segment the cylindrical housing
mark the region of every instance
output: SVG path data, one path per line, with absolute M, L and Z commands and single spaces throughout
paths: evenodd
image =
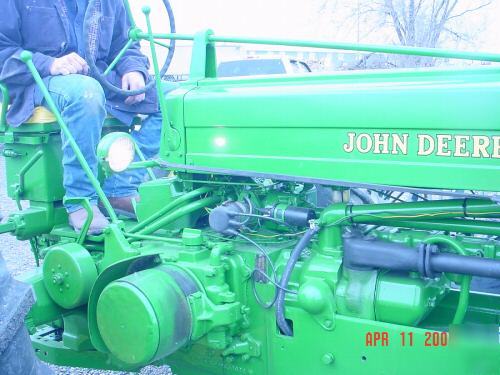
M 289 224 L 294 226 L 305 227 L 309 226 L 309 221 L 316 218 L 315 211 L 309 208 L 300 207 L 296 207 L 284 204 L 277 204 L 272 210 L 272 216 L 276 219 L 281 220 Z
M 169 355 L 185 345 L 190 339 L 192 328 L 192 314 L 187 298 L 191 294 L 197 291 L 197 285 L 188 274 L 176 267 L 163 265 L 158 267 L 138 272 L 112 282 L 105 288 L 99 298 L 97 306 L 97 322 L 100 333 L 106 346 L 117 359 L 129 365 L 144 365 Z
M 452 273 L 483 277 L 500 278 L 500 260 L 467 256 L 445 253 L 438 253 L 430 252 L 426 255 L 421 250 L 398 244 L 379 241 L 369 241 L 358 239 L 349 239 L 344 242 L 344 265 L 353 269 L 363 270 L 376 269 L 376 268 L 397 271 L 409 271 L 419 272 L 424 275 L 432 275 L 435 273 Z

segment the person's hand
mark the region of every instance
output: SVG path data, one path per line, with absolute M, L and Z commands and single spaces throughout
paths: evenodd
M 135 72 L 130 72 L 123 75 L 122 80 L 122 90 L 136 90 L 143 89 L 146 85 L 144 76 L 141 72 L 133 71 Z M 141 102 L 145 100 L 146 94 L 145 93 L 133 96 L 129 96 L 125 101 L 125 104 L 130 105 L 136 104 Z
M 50 74 L 53 76 L 61 75 L 78 74 L 82 74 L 87 75 L 89 71 L 89 67 L 86 61 L 80 56 L 74 52 L 59 58 L 55 58 L 50 68 Z

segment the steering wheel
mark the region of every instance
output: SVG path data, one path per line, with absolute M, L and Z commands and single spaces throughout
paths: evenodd
M 133 96 L 143 94 L 155 85 L 155 80 L 150 80 L 143 89 L 133 90 L 124 90 L 115 86 L 106 78 L 106 74 L 100 71 L 96 64 L 96 56 L 92 56 L 98 52 L 92 52 L 95 47 L 95 38 L 89 38 L 90 31 L 99 26 L 101 14 L 100 10 L 96 10 L 96 4 L 104 0 L 89 0 L 84 20 L 83 31 L 84 40 L 86 40 L 85 49 L 86 60 L 89 65 L 91 75 L 110 91 L 123 96 Z M 121 56 L 136 40 L 131 38 L 130 31 L 137 31 L 133 17 L 127 0 L 123 0 L 130 20 L 131 28 L 129 32 L 129 40 L 117 56 Z M 160 76 L 163 77 L 167 71 L 172 61 L 175 50 L 175 40 L 171 38 L 168 47 L 169 50 L 163 66 L 160 71 Z M 169 0 L 162 0 L 167 11 L 170 27 L 170 33 L 176 33 L 175 19 L 172 8 L 170 4 Z

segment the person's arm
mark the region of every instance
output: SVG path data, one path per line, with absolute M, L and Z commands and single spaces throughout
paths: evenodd
M 149 79 L 149 68 L 150 66 L 148 58 L 140 51 L 140 43 L 136 42 L 127 50 L 118 63 L 115 68 L 119 75 L 123 76 L 131 72 L 138 72 L 142 73 L 146 81 Z M 126 10 L 122 1 L 119 1 L 117 5 L 113 35 L 108 64 L 115 58 L 128 41 L 128 33 L 131 26 Z
M 0 81 L 8 85 L 29 85 L 34 83 L 32 76 L 27 67 L 20 59 L 20 55 L 23 50 L 22 46 L 21 23 L 21 18 L 19 13 L 18 0 L 6 0 L 2 6 L 2 12 L 0 12 Z M 55 58 L 34 51 L 33 56 L 33 62 L 42 77 L 50 75 L 50 69 Z

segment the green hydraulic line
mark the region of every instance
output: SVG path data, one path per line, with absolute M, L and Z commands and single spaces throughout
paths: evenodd
M 11 221 L 9 221 L 3 224 L 0 224 L 0 234 L 9 233 L 15 231 L 17 227 L 15 223 Z
M 467 217 L 480 217 L 485 218 L 500 217 L 500 206 L 490 200 L 482 199 L 452 199 L 450 200 L 381 204 L 349 205 L 342 203 L 331 205 L 322 212 L 319 223 L 323 228 L 319 234 L 319 246 L 322 252 L 334 255 L 341 256 L 342 246 L 342 226 L 358 223 L 397 226 L 398 221 L 408 221 L 437 220 Z
M 161 166 L 157 161 L 153 160 L 147 160 L 145 161 L 133 162 L 133 163 L 129 165 L 127 169 L 146 169 L 150 168 L 159 167 Z
M 453 319 L 452 323 L 456 325 L 462 324 L 468 309 L 470 292 L 470 288 L 472 277 L 468 275 L 462 277 L 460 285 L 460 289 L 459 298 L 455 315 Z
M 135 141 L 134 140 L 134 145 L 135 151 L 139 157 L 142 163 L 148 162 L 147 161 L 143 153 Z M 152 170 L 150 167 L 146 167 L 146 170 L 151 180 L 155 180 L 157 179 Z
M 193 202 L 178 209 L 163 217 L 159 220 L 139 231 L 138 234 L 143 235 L 147 235 L 153 233 L 157 230 L 173 222 L 181 217 L 214 204 L 220 202 L 221 198 L 217 196 L 212 196 Z
M 462 324 L 464 319 L 467 312 L 469 302 L 470 286 L 472 277 L 469 275 L 462 275 L 460 284 L 461 286 L 456 312 L 452 324 L 457 325 Z M 435 235 L 437 236 L 432 236 L 425 239 L 423 243 L 430 244 L 443 244 L 452 249 L 458 254 L 463 256 L 467 256 L 467 253 L 464 248 L 462 244 L 455 240 L 449 237 L 440 235 Z
M 168 213 L 172 210 L 180 205 L 198 196 L 211 192 L 215 188 L 209 187 L 202 187 L 185 194 L 173 201 L 168 204 L 159 211 L 149 217 L 140 223 L 131 228 L 127 232 L 127 234 L 134 233 L 142 229 L 154 221 L 158 219 Z
M 415 202 L 409 202 L 393 204 L 378 204 L 356 205 L 334 204 L 328 208 L 323 212 L 321 221 L 323 225 L 335 225 L 340 224 L 347 225 L 351 223 L 372 223 L 390 225 L 391 220 L 430 220 L 447 219 L 461 217 L 472 217 L 491 218 L 500 217 L 500 206 L 490 200 L 482 199 L 452 199 L 450 200 Z M 342 217 L 347 218 L 336 224 L 334 223 Z
M 500 62 L 500 54 L 477 52 L 456 51 L 444 49 L 416 47 L 360 44 L 337 42 L 324 42 L 301 40 L 273 39 L 251 38 L 223 36 L 209 35 L 207 41 L 213 43 L 220 42 L 244 44 L 251 44 L 315 48 L 365 52 L 421 56 L 470 60 Z M 159 34 L 153 33 L 152 38 L 157 39 L 194 40 L 194 35 L 178 34 Z M 148 39 L 151 35 L 143 33 L 137 33 L 137 36 L 142 39 Z
M 6 117 L 8 108 L 10 101 L 10 97 L 8 89 L 5 85 L 0 83 L 0 89 L 2 96 L 2 106 L 0 116 L 0 131 L 5 131 L 7 128 L 7 122 Z
M 458 232 L 466 234 L 478 234 L 494 236 L 500 236 L 500 223 L 492 221 L 471 220 L 457 219 L 443 219 L 434 221 L 430 220 L 390 220 L 390 225 L 396 227 L 409 228 L 422 230 L 435 231 Z M 375 220 L 373 223 L 367 220 L 366 224 L 381 224 L 380 220 Z
M 118 54 L 104 72 L 103 75 L 105 76 L 109 74 L 116 66 L 119 61 L 135 41 L 133 39 L 129 39 L 126 44 L 120 51 Z
M 41 90 L 49 108 L 52 112 L 65 135 L 78 160 L 105 208 L 112 222 L 116 224 L 119 220 L 110 203 L 102 189 L 97 179 L 90 168 L 63 119 L 43 81 L 32 60 L 32 53 L 28 51 L 23 51 L 20 57 L 23 62 L 27 65 L 34 78 L 35 81 Z
M 183 243 L 182 239 L 174 238 L 169 238 L 156 236 L 144 235 L 129 233 L 125 233 L 125 237 L 130 238 L 135 240 L 139 240 L 154 241 L 170 243 L 175 244 L 181 244 Z

